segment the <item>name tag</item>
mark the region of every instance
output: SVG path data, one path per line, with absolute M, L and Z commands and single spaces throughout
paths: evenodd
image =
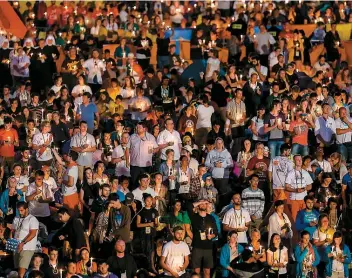
M 241 29 L 242 29 L 242 24 L 232 24 L 232 29 L 238 29 L 236 30 Z

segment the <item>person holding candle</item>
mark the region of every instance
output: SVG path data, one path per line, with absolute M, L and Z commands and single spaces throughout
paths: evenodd
M 141 87 L 137 87 L 136 90 L 136 96 L 132 98 L 129 102 L 129 110 L 133 112 L 131 112 L 132 120 L 141 121 L 145 120 L 147 113 L 151 106 L 151 102 L 150 102 L 149 98 L 145 97 L 144 95 L 144 91 Z
M 26 192 L 29 184 L 28 176 L 22 175 L 22 168 L 21 164 L 14 164 L 13 169 L 13 175 L 12 177 L 16 179 L 16 189 L 18 189 L 22 191 L 22 192 Z M 28 169 L 25 170 L 28 171 Z
M 238 192 L 232 196 L 232 208 L 228 210 L 225 214 L 223 218 L 222 225 L 223 223 L 223 229 L 225 232 L 236 231 L 238 235 L 238 242 L 244 245 L 248 243 L 248 241 L 246 233 L 248 229 L 251 219 L 249 212 L 241 207 L 241 196 Z
M 44 265 L 43 270 L 45 277 L 50 278 L 60 278 L 60 268 L 62 271 L 63 266 L 61 262 L 59 262 L 59 257 L 58 252 L 59 252 L 57 248 L 53 246 L 50 246 L 48 249 L 48 255 L 49 259 L 47 263 Z
M 97 272 L 97 263 L 93 261 L 93 259 L 94 258 L 90 257 L 90 253 L 88 249 L 86 248 L 82 248 L 80 251 L 80 259 L 77 263 L 76 270 L 77 268 L 76 273 L 80 275 L 84 278 L 91 277 L 92 274 Z
M 305 207 L 304 201 L 308 191 L 311 190 L 313 181 L 310 175 L 307 171 L 302 169 L 302 155 L 295 155 L 293 158 L 295 165 L 294 169 L 288 173 L 285 182 L 285 190 L 290 192 L 291 213 L 294 220 L 296 220 L 296 217 L 299 210 Z
M 345 243 L 344 245 L 343 236 L 341 232 L 335 232 L 333 236 L 333 240 L 331 244 L 326 247 L 324 255 L 327 261 L 325 268 L 325 273 L 328 278 L 345 278 L 349 277 L 349 267 L 348 267 L 351 262 L 351 253 L 349 248 Z
M 199 274 L 202 266 L 203 265 L 204 278 L 210 278 L 210 269 L 213 268 L 213 243 L 212 239 L 218 237 L 218 232 L 216 224 L 214 217 L 207 213 L 207 201 L 199 203 L 198 208 L 198 213 L 195 213 L 190 216 L 193 234 L 192 247 L 193 245 L 192 254 L 192 263 L 195 272 Z
M 244 248 L 241 244 L 238 244 L 237 240 L 238 236 L 236 231 L 231 231 L 228 233 L 227 240 L 228 240 L 226 244 L 221 248 L 220 255 L 220 264 L 222 267 L 222 277 L 227 277 L 231 276 L 231 273 L 234 273 L 234 269 L 232 267 L 233 262 L 237 262 L 240 258 L 241 253 L 243 252 Z
M 15 146 L 19 146 L 19 139 L 17 131 L 12 127 L 12 118 L 8 117 L 4 117 L 4 126 L 0 131 L 0 156 L 2 157 L 1 162 L 1 167 L 8 167 L 8 172 L 11 172 L 12 168 L 13 168 L 15 152 L 14 148 Z
M 12 237 L 20 242 L 14 255 L 14 262 L 15 268 L 18 268 L 18 277 L 23 278 L 30 264 L 31 259 L 34 254 L 36 248 L 37 238 L 39 228 L 39 224 L 38 220 L 34 216 L 30 214 L 28 208 L 28 204 L 24 202 L 18 202 L 16 206 L 20 216 L 16 216 L 12 224 Z
M 50 147 L 52 142 L 53 142 L 53 136 L 50 132 L 51 130 L 51 126 L 49 122 L 44 120 L 41 124 L 41 133 L 38 133 L 33 136 L 32 147 L 36 152 L 36 158 L 38 162 L 38 166 L 40 167 L 44 165 L 51 166 L 52 161 L 53 157 Z
M 288 277 L 287 270 L 288 258 L 288 249 L 282 244 L 280 235 L 276 233 L 273 233 L 270 238 L 269 247 L 267 251 L 267 262 L 270 267 L 269 272 L 269 278 L 283 278 Z
M 300 241 L 294 249 L 294 254 L 296 261 L 296 275 L 301 278 L 308 277 L 316 277 L 316 268 L 320 261 L 320 257 L 318 252 L 314 245 L 310 244 L 310 236 L 308 231 L 301 231 L 301 237 Z
M 324 210 L 327 206 L 329 198 L 332 197 L 337 196 L 337 185 L 333 178 L 332 174 L 330 173 L 323 173 L 322 172 L 320 185 L 316 189 L 314 193 L 315 199 L 316 197 L 315 207 L 320 211 Z

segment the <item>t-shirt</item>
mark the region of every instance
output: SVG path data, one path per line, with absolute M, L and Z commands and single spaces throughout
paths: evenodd
M 21 190 L 25 187 L 28 187 L 29 183 L 29 181 L 27 177 L 25 176 L 21 176 L 19 177 L 15 177 L 15 178 L 17 182 L 16 188 L 17 190 Z
M 51 143 L 53 142 L 53 138 L 51 134 L 47 133 L 46 134 L 40 133 L 38 133 L 33 136 L 32 144 L 39 146 L 44 144 L 45 142 L 49 140 L 50 136 L 51 138 L 50 144 Z M 36 157 L 38 161 L 47 161 L 53 158 L 53 156 L 50 147 L 47 147 L 43 153 L 40 153 L 40 149 L 36 151 Z
M 91 134 L 87 133 L 83 136 L 80 132 L 73 137 L 72 138 L 70 143 L 70 147 L 81 147 L 87 144 L 91 147 L 96 146 L 96 142 L 94 137 Z M 93 163 L 92 160 L 93 156 L 93 152 L 82 152 L 84 153 L 79 153 L 79 156 L 77 160 L 77 164 L 81 166 L 87 166 L 91 167 Z
M 220 64 L 220 63 L 219 59 L 215 58 L 208 58 L 207 62 L 207 66 L 209 66 L 209 70 L 207 76 L 205 77 L 209 77 L 208 78 L 212 76 L 212 75 L 215 70 L 219 70 Z
M 158 38 L 156 39 L 157 47 L 157 55 L 160 56 L 168 56 L 169 54 L 169 50 L 170 38 Z
M 66 169 L 65 175 L 64 176 L 64 180 L 67 181 L 68 181 L 70 175 L 74 179 L 73 186 L 69 187 L 69 186 L 62 185 L 63 191 L 62 191 L 64 196 L 69 196 L 73 194 L 77 193 L 77 189 L 76 185 L 78 178 L 78 168 L 77 166 L 73 166 L 71 167 Z
M 86 107 L 84 104 L 80 105 L 81 115 L 81 120 L 87 122 L 88 128 L 93 129 L 94 127 L 94 119 L 95 113 L 99 112 L 98 111 L 96 105 L 93 103 L 89 103 Z M 78 109 L 77 112 L 79 112 Z
M 202 249 L 209 250 L 213 248 L 213 241 L 208 239 L 206 236 L 209 232 L 209 229 L 212 229 L 213 232 L 216 236 L 218 233 L 216 223 L 214 217 L 208 214 L 204 217 L 203 217 L 198 214 L 193 214 L 191 217 L 191 222 L 193 234 L 193 239 L 192 244 L 193 248 L 197 248 Z
M 294 169 L 288 173 L 285 183 L 289 185 L 292 189 L 304 188 L 308 185 L 312 184 L 313 183 L 312 179 L 310 175 L 307 171 L 303 169 L 299 171 L 295 169 Z M 298 193 L 294 192 L 290 192 L 290 200 L 303 200 L 306 195 L 307 195 L 307 191 L 305 190 L 304 192 Z
M 308 125 L 304 122 L 293 121 L 290 125 L 290 132 L 293 132 L 294 134 L 292 137 L 292 144 L 299 144 L 305 146 L 309 145 L 308 144 L 308 129 L 309 131 Z
M 214 112 L 214 110 L 213 106 L 209 106 L 207 107 L 201 104 L 201 105 L 198 106 L 197 111 L 198 118 L 196 126 L 196 129 L 203 128 L 211 128 L 212 126 L 211 121 L 211 117 Z
M 288 157 L 282 156 L 277 156 L 270 161 L 269 170 L 269 172 L 272 172 L 272 180 L 273 178 L 272 185 L 273 189 L 284 189 L 285 185 L 285 180 L 288 173 L 289 172 L 294 169 L 294 164 Z
M 282 123 L 284 124 L 285 122 L 285 118 L 283 114 L 281 113 L 277 116 L 275 116 L 270 113 L 265 117 L 264 122 L 264 124 L 269 126 L 269 127 L 273 126 L 276 120 L 276 118 L 280 118 Z M 283 140 L 284 136 L 283 133 L 283 131 L 279 129 L 276 127 L 269 132 L 269 140 L 273 140 L 271 141 L 278 140 Z
M 11 128 L 10 130 L 1 129 L 0 132 L 0 141 L 4 142 L 2 143 L 4 144 L 0 144 L 0 155 L 4 157 L 14 157 L 15 154 L 14 149 L 14 141 L 18 141 L 19 140 L 17 131 L 15 129 Z
M 134 194 L 134 199 L 140 201 L 142 204 L 142 206 L 146 205 L 144 204 L 143 195 L 145 193 L 150 194 L 154 199 L 155 195 L 155 191 L 151 188 L 149 187 L 143 191 L 142 191 L 139 186 L 137 189 L 136 187 L 136 189 L 132 191 L 133 196 Z
M 155 219 L 159 216 L 158 211 L 154 208 L 146 208 L 144 207 L 139 214 L 139 215 L 141 218 L 141 224 L 150 223 L 155 223 Z M 142 232 L 142 234 L 147 235 L 147 236 L 150 235 L 154 236 L 155 234 L 155 228 L 149 227 L 144 227 L 146 228 L 141 228 Z
M 32 230 L 36 230 L 38 231 L 39 227 L 39 223 L 37 219 L 33 215 L 29 214 L 25 218 L 15 217 L 15 218 L 12 225 L 13 225 L 14 231 L 15 229 L 14 238 L 15 238 L 21 241 L 26 237 L 27 237 L 31 229 Z M 36 249 L 37 237 L 38 232 L 37 232 L 35 236 L 28 242 L 23 246 L 23 250 L 34 250 Z
M 164 245 L 162 252 L 162 257 L 166 257 L 165 264 L 173 270 L 177 272 L 179 276 L 180 276 L 185 273 L 185 270 L 181 271 L 178 271 L 179 267 L 183 266 L 185 257 L 190 255 L 190 251 L 188 245 L 184 242 L 180 241 L 177 245 L 172 241 L 171 241 Z M 172 276 L 169 272 L 165 271 L 165 275 Z
M 236 210 L 232 207 L 224 216 L 222 223 L 229 226 L 231 228 L 244 228 L 246 223 L 250 222 L 251 220 L 249 212 L 245 209 Z M 246 232 L 238 232 L 238 243 L 248 243 L 248 238 L 247 240 Z
M 28 202 L 29 213 L 37 217 L 45 217 L 50 216 L 50 212 L 49 205 L 48 203 L 43 203 L 37 202 L 39 201 L 35 199 L 33 200 Z M 46 183 L 43 183 L 42 187 L 40 187 L 41 193 L 40 195 L 37 195 L 37 198 L 41 197 L 44 199 L 48 199 L 52 198 L 54 200 L 53 194 L 49 187 Z M 28 187 L 26 194 L 26 196 L 29 196 L 33 194 L 37 191 L 37 187 L 35 183 L 31 183 Z
M 264 157 L 261 159 L 260 159 L 255 156 L 249 160 L 247 165 L 247 169 L 251 170 L 262 169 L 261 171 L 257 172 L 257 174 L 259 177 L 259 187 L 262 189 L 261 187 L 263 184 L 267 179 L 267 174 L 270 161 L 268 158 Z

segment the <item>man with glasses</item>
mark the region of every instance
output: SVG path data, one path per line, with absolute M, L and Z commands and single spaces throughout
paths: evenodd
M 43 165 L 51 166 L 53 157 L 52 154 L 50 146 L 53 141 L 53 137 L 51 133 L 50 134 L 51 128 L 51 124 L 47 121 L 43 121 L 41 125 L 42 132 L 38 133 L 33 136 L 32 144 L 32 148 L 36 151 L 36 158 L 38 162 L 38 167 L 40 170 Z
M 127 146 L 125 155 L 126 163 L 127 168 L 130 164 L 130 170 L 132 181 L 131 185 L 133 189 L 137 187 L 137 180 L 138 176 L 144 173 L 150 173 L 152 165 L 152 159 L 153 153 L 158 152 L 158 146 L 154 137 L 154 136 L 147 132 L 145 121 L 137 124 L 136 128 L 136 132 L 131 136 Z
M 81 120 L 80 125 L 80 132 L 74 136 L 71 140 L 71 150 L 77 152 L 78 154 L 77 165 L 78 163 L 78 176 L 81 181 L 83 180 L 83 171 L 85 167 L 89 167 L 93 168 L 92 165 L 93 154 L 96 150 L 96 143 L 95 139 L 92 135 L 87 132 L 88 128 L 87 122 Z
M 17 131 L 12 127 L 12 118 L 8 117 L 4 117 L 4 126 L 5 127 L 0 130 L 0 155 L 2 158 L 1 163 L 1 167 L 8 167 L 8 172 L 11 172 L 14 162 L 15 151 L 14 148 L 15 146 L 19 146 L 19 139 Z
M 44 181 L 44 172 L 41 170 L 37 170 L 35 174 L 35 178 L 34 182 L 29 185 L 26 194 L 26 201 L 28 202 L 28 206 L 30 214 L 36 217 L 38 221 L 44 224 L 48 228 L 51 221 L 50 214 L 49 203 L 54 200 L 53 194 L 48 185 Z

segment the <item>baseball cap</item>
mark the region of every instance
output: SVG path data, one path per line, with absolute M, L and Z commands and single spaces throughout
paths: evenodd
M 134 200 L 134 196 L 133 193 L 129 192 L 125 195 L 125 204 L 127 205 L 131 204 Z
M 190 153 L 192 153 L 193 150 L 191 146 L 187 145 L 181 148 L 189 152 Z
M 204 181 L 209 177 L 211 177 L 211 174 L 209 173 L 205 173 L 204 175 L 203 173 L 202 180 Z

